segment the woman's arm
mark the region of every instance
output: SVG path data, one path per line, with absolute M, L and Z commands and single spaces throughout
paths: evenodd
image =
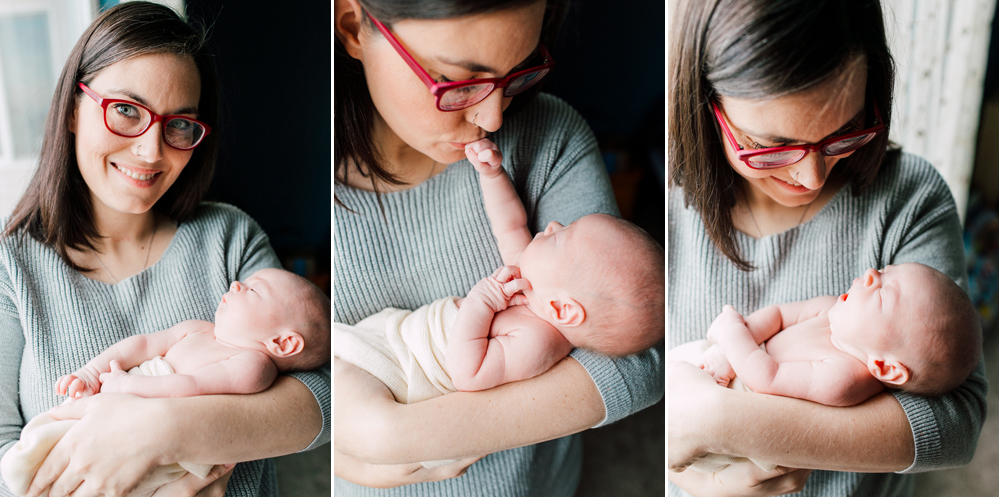
M 334 442 L 335 450 L 371 464 L 400 464 L 431 460 L 464 458 L 541 442 L 578 432 L 598 424 L 605 416 L 600 394 L 584 368 L 573 358 L 565 358 L 544 374 L 531 379 L 507 384 L 482 392 L 459 392 L 408 405 L 396 404 L 387 388 L 371 376 L 350 364 L 335 359 L 335 375 L 337 383 L 334 405 L 336 420 Z
M 0 293 L 0 345 L 0 379 L 0 458 L 19 439 L 21 431 L 25 422 L 22 418 L 19 406 L 19 387 L 20 367 L 24 346 L 24 342 L 21 325 L 16 314 L 11 312 L 16 311 L 8 300 Z

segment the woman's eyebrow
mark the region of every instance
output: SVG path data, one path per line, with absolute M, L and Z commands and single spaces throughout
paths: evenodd
M 805 140 L 803 140 L 776 135 L 771 135 L 764 133 L 755 133 L 751 131 L 745 131 L 743 132 L 749 136 L 759 138 L 765 141 L 780 143 L 800 142 Z M 843 133 L 847 130 L 864 114 L 864 110 L 862 110 L 841 127 L 824 137 L 821 141 L 831 137 L 833 137 Z
M 451 60 L 444 56 L 440 56 L 435 58 L 440 62 L 449 65 L 460 67 L 474 73 L 488 73 L 499 74 L 499 70 L 482 64 L 478 62 L 467 60 Z M 524 59 L 506 74 L 511 74 L 525 67 L 532 58 L 538 53 L 537 47 Z
M 122 89 L 117 90 L 110 90 L 109 93 L 125 96 L 135 101 L 148 108 L 151 106 L 145 99 L 131 91 Z M 197 107 L 185 107 L 166 114 L 164 115 L 185 114 L 193 114 L 197 115 L 198 113 Z

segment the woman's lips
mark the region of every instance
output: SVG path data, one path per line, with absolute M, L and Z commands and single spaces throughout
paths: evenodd
M 457 142 L 449 142 L 449 145 L 459 150 L 464 150 L 467 144 L 472 142 L 461 143 Z
M 126 166 L 111 162 L 110 165 L 128 182 L 135 186 L 145 188 L 150 187 L 156 183 L 161 175 L 162 171 L 157 171 Z
M 793 185 L 783 180 L 773 177 L 768 178 L 773 182 L 776 183 L 778 187 L 783 189 L 791 193 L 798 194 L 803 194 L 808 193 L 814 191 L 802 185 Z

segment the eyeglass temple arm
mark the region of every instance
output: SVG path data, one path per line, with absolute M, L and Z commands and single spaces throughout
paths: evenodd
M 88 87 L 81 82 L 78 82 L 78 87 L 94 100 L 100 105 L 103 105 L 103 98 L 98 95 L 94 92 Z
M 436 83 L 430 76 L 402 46 L 385 25 L 365 10 L 365 12 L 374 23 L 378 29 L 394 48 L 403 58 L 404 60 L 418 76 L 425 85 L 430 88 Z

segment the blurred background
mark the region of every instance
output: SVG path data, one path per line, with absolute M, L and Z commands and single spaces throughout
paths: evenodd
M 307 277 L 329 293 L 330 272 L 331 186 L 331 2 L 323 1 L 300 2 L 291 7 L 255 0 L 159 0 L 206 27 L 221 86 L 221 121 L 213 130 L 221 139 L 218 165 L 207 199 L 234 204 L 256 219 L 266 233 L 286 268 Z M 59 73 L 76 40 L 100 11 L 120 3 L 116 0 L 0 0 L 0 218 L 9 215 L 34 171 L 41 144 L 43 126 Z M 277 459 L 280 491 L 283 496 L 302 497 L 330 495 L 331 468 L 329 444 L 312 451 Z

